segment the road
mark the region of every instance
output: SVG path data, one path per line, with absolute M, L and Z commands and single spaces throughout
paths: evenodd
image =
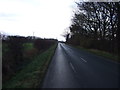
M 52 60 L 50 64 L 44 80 L 43 83 L 42 88 L 118 88 L 120 84 L 119 81 L 119 66 L 120 64 L 96 55 L 92 54 L 92 53 L 81 50 L 79 50 L 68 45 L 62 43 L 58 43 L 58 46 Z

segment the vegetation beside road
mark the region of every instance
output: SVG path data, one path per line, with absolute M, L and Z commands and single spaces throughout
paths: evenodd
M 11 87 L 12 82 L 11 80 L 15 81 L 12 79 L 15 78 L 17 74 L 23 71 L 23 73 L 25 68 L 27 68 L 25 67 L 34 61 L 38 62 L 37 61 L 37 57 L 43 57 L 39 59 L 43 59 L 43 63 L 44 62 L 44 58 L 43 56 L 39 56 L 44 52 L 46 51 L 52 46 L 56 43 L 57 43 L 57 40 L 55 39 L 44 39 L 36 37 L 32 38 L 34 37 L 27 36 L 29 37 L 19 36 L 5 36 L 1 35 L 2 39 L 2 82 L 3 86 L 6 86 L 6 83 L 8 83 L 10 79 L 10 83 Z M 18 84 L 17 81 L 17 79 L 19 83 L 19 81 L 18 77 L 20 78 L 23 76 L 18 75 L 16 80 L 16 84 L 14 85 Z M 48 54 L 46 53 L 45 53 L 46 55 Z M 32 65 L 31 68 L 33 67 Z M 23 74 L 25 74 L 24 72 Z M 27 82 L 26 83 L 27 85 Z
M 120 56 L 119 50 L 120 48 L 120 42 L 119 38 L 120 34 L 119 29 L 120 31 L 120 3 L 112 2 L 76 2 L 77 7 L 72 18 L 71 19 L 71 24 L 63 36 L 66 37 L 66 43 L 69 44 L 82 47 L 88 49 L 88 51 L 113 59 L 120 62 L 120 58 L 117 56 Z
M 15 77 L 14 77 L 2 87 L 5 88 L 37 88 L 39 87 L 42 80 L 46 71 L 48 66 L 51 59 L 54 54 L 54 52 L 56 48 L 57 45 L 56 44 L 44 52 L 40 54 L 36 57 L 35 57 L 33 61 L 29 64 L 22 70 L 18 73 L 17 73 Z
M 89 49 L 78 46 L 75 47 L 79 49 L 80 49 L 93 53 L 97 55 L 102 56 L 111 60 L 115 61 L 116 62 L 120 62 L 118 59 L 119 56 L 118 55 L 114 55 L 108 52 L 103 51 L 95 49 Z

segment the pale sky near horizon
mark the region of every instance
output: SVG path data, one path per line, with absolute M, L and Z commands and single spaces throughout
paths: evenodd
M 0 0 L 0 32 L 5 33 L 12 35 L 30 36 L 32 36 L 34 31 L 34 35 L 38 37 L 45 38 L 54 38 L 60 40 L 65 40 L 63 36 L 60 35 L 63 34 L 64 30 L 70 26 L 74 8 L 75 6 L 75 1 L 77 0 Z

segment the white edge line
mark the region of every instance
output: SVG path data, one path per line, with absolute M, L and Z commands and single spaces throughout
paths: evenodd
M 88 62 L 86 60 L 80 57 L 82 61 L 83 60 L 84 62 Z
M 76 73 L 76 72 L 74 67 L 71 62 L 70 64 L 74 72 Z

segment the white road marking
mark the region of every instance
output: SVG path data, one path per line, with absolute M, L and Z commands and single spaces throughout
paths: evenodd
M 82 61 L 83 60 L 84 62 L 88 62 L 86 60 L 80 57 Z
M 72 64 L 71 62 L 70 65 L 74 72 L 76 73 L 76 71 L 73 65 Z

